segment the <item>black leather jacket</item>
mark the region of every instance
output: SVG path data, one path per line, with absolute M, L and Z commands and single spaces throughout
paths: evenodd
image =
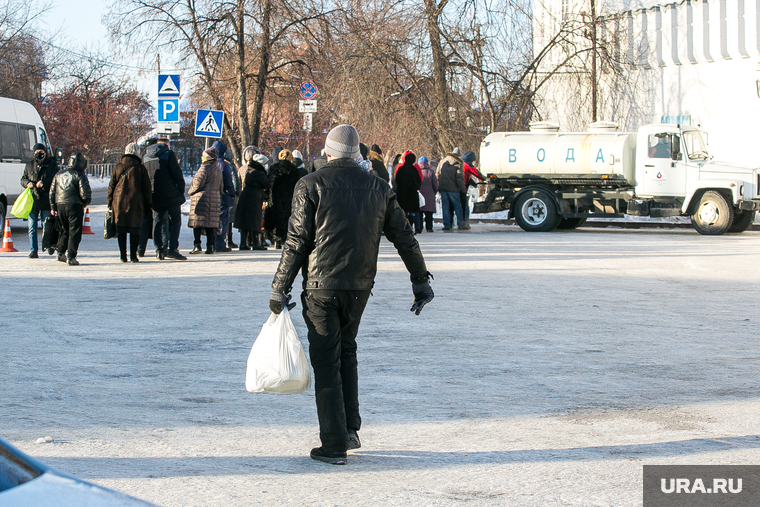
M 367 172 L 349 158 L 330 161 L 319 170 L 300 179 L 295 188 L 287 236 L 279 266 L 272 285 L 275 291 L 288 293 L 298 272 L 304 264 L 308 263 L 305 289 L 352 290 L 370 290 L 374 284 L 381 232 L 393 243 L 411 275 L 413 281 L 427 280 L 427 268 L 413 231 L 388 184 Z
M 65 204 L 66 205 L 78 204 L 86 207 L 91 201 L 91 190 L 87 176 L 83 171 L 79 171 L 71 167 L 67 167 L 57 173 L 51 185 L 49 197 L 52 211 L 57 211 L 57 205 Z

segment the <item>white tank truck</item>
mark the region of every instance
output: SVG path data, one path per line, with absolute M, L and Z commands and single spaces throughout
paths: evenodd
M 754 220 L 756 210 L 760 209 L 760 169 L 713 161 L 707 150 L 705 133 L 698 127 L 673 124 L 644 125 L 637 133 L 619 133 L 615 123 L 599 122 L 590 125 L 588 133 L 560 132 L 557 124 L 541 122 L 531 124 L 531 132 L 510 132 L 492 133 L 483 140 L 480 151 L 480 169 L 487 177 L 488 191 L 483 201 L 475 203 L 473 214 L 507 210 L 523 230 L 540 232 L 579 227 L 589 217 L 616 218 L 626 215 L 658 217 L 689 216 L 695 229 L 701 234 L 714 235 L 747 230 Z

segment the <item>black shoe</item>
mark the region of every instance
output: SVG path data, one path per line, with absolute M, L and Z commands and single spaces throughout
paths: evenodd
M 239 250 L 242 251 L 247 251 L 251 250 L 251 247 L 246 245 L 241 245 L 240 247 L 239 245 Z
M 425 231 L 428 233 L 433 233 L 434 231 L 433 229 L 429 229 Z
M 121 262 L 126 263 L 128 262 L 128 258 L 127 258 L 126 254 L 122 256 L 120 256 L 120 258 Z
M 361 448 L 361 443 L 357 431 L 353 430 L 348 430 L 348 445 L 347 449 L 352 450 Z
M 269 249 L 265 246 L 259 245 L 257 246 L 252 247 L 253 250 L 261 251 L 265 251 Z
M 50 255 L 53 255 L 55 253 L 55 249 L 51 247 L 47 249 L 47 253 Z
M 141 248 L 138 248 L 137 253 L 138 257 L 143 257 L 145 254 L 145 250 Z
M 67 264 L 70 266 L 78 266 L 79 264 L 79 263 L 76 258 L 72 258 L 67 260 Z
M 322 447 L 313 448 L 310 453 L 310 457 L 315 460 L 335 465 L 345 465 L 347 462 L 347 457 L 345 452 L 332 452 L 324 451 Z
M 195 244 L 193 250 L 188 253 L 193 254 L 198 254 L 203 253 L 203 251 L 200 244 Z
M 38 258 L 38 253 L 36 252 L 31 252 L 28 256 L 29 259 L 34 259 Z
M 156 259 L 159 260 L 165 260 L 166 256 L 165 252 L 162 250 L 157 250 L 156 253 Z
M 239 248 L 238 245 L 234 244 L 235 243 L 231 241 L 226 243 L 226 247 L 230 249 L 231 250 L 237 248 Z
M 221 248 L 215 248 L 214 251 L 217 252 L 222 252 L 224 253 L 233 251 L 232 250 L 232 249 L 228 247 L 225 247 Z
M 213 254 L 215 252 L 214 247 L 210 246 L 207 246 L 207 248 L 205 252 L 205 254 Z
M 275 244 L 275 248 L 277 249 L 281 249 L 282 248 L 282 244 L 280 240 L 277 240 Z
M 134 263 L 138 263 L 139 262 L 139 258 L 137 257 L 133 257 L 130 262 Z
M 176 260 L 183 261 L 187 260 L 187 257 L 175 250 L 171 250 L 165 253 L 166 258 L 168 258 Z
M 57 260 L 60 262 L 67 262 L 67 259 L 65 254 L 61 253 L 59 253 L 57 257 Z
M 446 228 L 445 226 L 442 230 L 442 231 L 447 232 L 452 232 L 452 228 L 450 227 Z

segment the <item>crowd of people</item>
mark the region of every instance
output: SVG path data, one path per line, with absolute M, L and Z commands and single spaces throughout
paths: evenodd
M 268 158 L 257 146 L 246 146 L 242 153 L 240 167 L 235 167 L 231 151 L 220 140 L 202 152 L 200 166 L 194 175 L 187 193 L 190 198 L 188 226 L 193 229 L 193 248 L 188 254 L 210 254 L 240 250 L 267 250 L 267 244 L 280 249 L 287 235 L 294 189 L 300 178 L 323 167 L 327 161 L 324 151 L 313 162 L 309 172 L 300 152 L 275 147 Z M 150 138 L 142 147 L 133 142 L 127 145 L 119 163 L 114 168 L 108 188 L 107 204 L 116 228 L 121 262 L 137 263 L 145 254 L 148 242 L 152 238 L 158 260 L 187 260 L 179 250 L 182 205 L 186 202 L 185 179 L 167 138 Z M 463 154 L 456 147 L 439 162 L 434 162 L 409 150 L 392 158 L 387 167 L 381 147 L 360 143 L 356 161 L 362 169 L 390 185 L 400 206 L 416 234 L 433 232 L 433 215 L 436 211 L 436 195 L 440 194 L 444 232 L 469 229 L 469 188 L 486 179 L 476 168 L 476 155 L 470 151 Z M 50 215 L 54 216 L 60 234 L 57 244 L 47 250 L 51 255 L 57 250 L 58 259 L 71 265 L 78 265 L 76 257 L 81 238 L 84 209 L 91 201 L 91 192 L 85 169 L 88 161 L 79 153 L 72 154 L 66 167 L 61 170 L 42 144 L 34 145 L 34 158 L 26 168 L 20 184 L 33 192 L 34 206 L 28 218 L 30 258 L 38 258 L 37 227 Z M 233 229 L 239 230 L 239 245 L 233 242 Z

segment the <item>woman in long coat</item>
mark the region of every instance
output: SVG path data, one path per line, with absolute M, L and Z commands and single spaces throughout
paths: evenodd
M 244 183 L 242 192 L 239 199 L 233 225 L 240 230 L 241 238 L 240 250 L 266 250 L 261 235 L 262 206 L 265 200 L 267 189 L 271 188 L 271 181 L 266 173 L 265 166 L 269 159 L 265 156 L 254 152 L 253 147 L 249 146 L 243 152 L 244 163 L 241 167 L 240 172 Z
M 405 212 L 409 221 L 413 226 L 418 235 L 421 231 L 421 226 L 417 219 L 420 210 L 418 192 L 421 187 L 421 180 L 420 173 L 414 164 L 416 157 L 411 151 L 407 151 L 404 156 L 402 165 L 397 169 L 393 187 L 397 195 L 397 201 L 399 205 Z
M 126 246 L 127 242 L 127 234 L 129 234 L 130 252 L 130 260 L 134 263 L 139 262 L 137 252 L 143 217 L 151 208 L 152 202 L 152 189 L 149 175 L 139 156 L 139 149 L 135 143 L 131 143 L 126 147 L 120 163 L 115 166 L 109 183 L 107 201 L 108 208 L 113 211 L 114 221 L 117 228 L 121 262 L 127 262 Z
M 217 163 L 218 153 L 215 148 L 207 148 L 202 155 L 202 164 L 194 176 L 188 193 L 191 197 L 191 207 L 188 220 L 188 226 L 194 229 L 194 249 L 189 253 L 198 254 L 202 252 L 201 245 L 202 236 L 205 232 L 207 243 L 206 254 L 213 254 L 216 229 L 220 228 L 220 217 L 221 199 L 223 191 L 223 175 L 221 169 Z
M 292 155 L 289 150 L 283 149 L 278 153 L 279 161 L 270 167 L 269 174 L 272 184 L 270 202 L 274 232 L 276 244 L 276 248 L 281 248 L 281 244 L 286 238 L 288 226 L 288 222 L 291 214 L 291 204 L 295 186 L 300 178 L 298 171 L 292 161 Z
M 436 210 L 436 195 L 438 191 L 438 182 L 434 171 L 430 166 L 428 159 L 425 157 L 418 158 L 418 165 L 423 175 L 421 187 L 420 191 L 425 199 L 425 205 L 420 207 L 420 213 L 424 218 L 425 228 L 428 233 L 433 232 L 433 215 Z M 422 216 L 418 221 L 422 228 Z

